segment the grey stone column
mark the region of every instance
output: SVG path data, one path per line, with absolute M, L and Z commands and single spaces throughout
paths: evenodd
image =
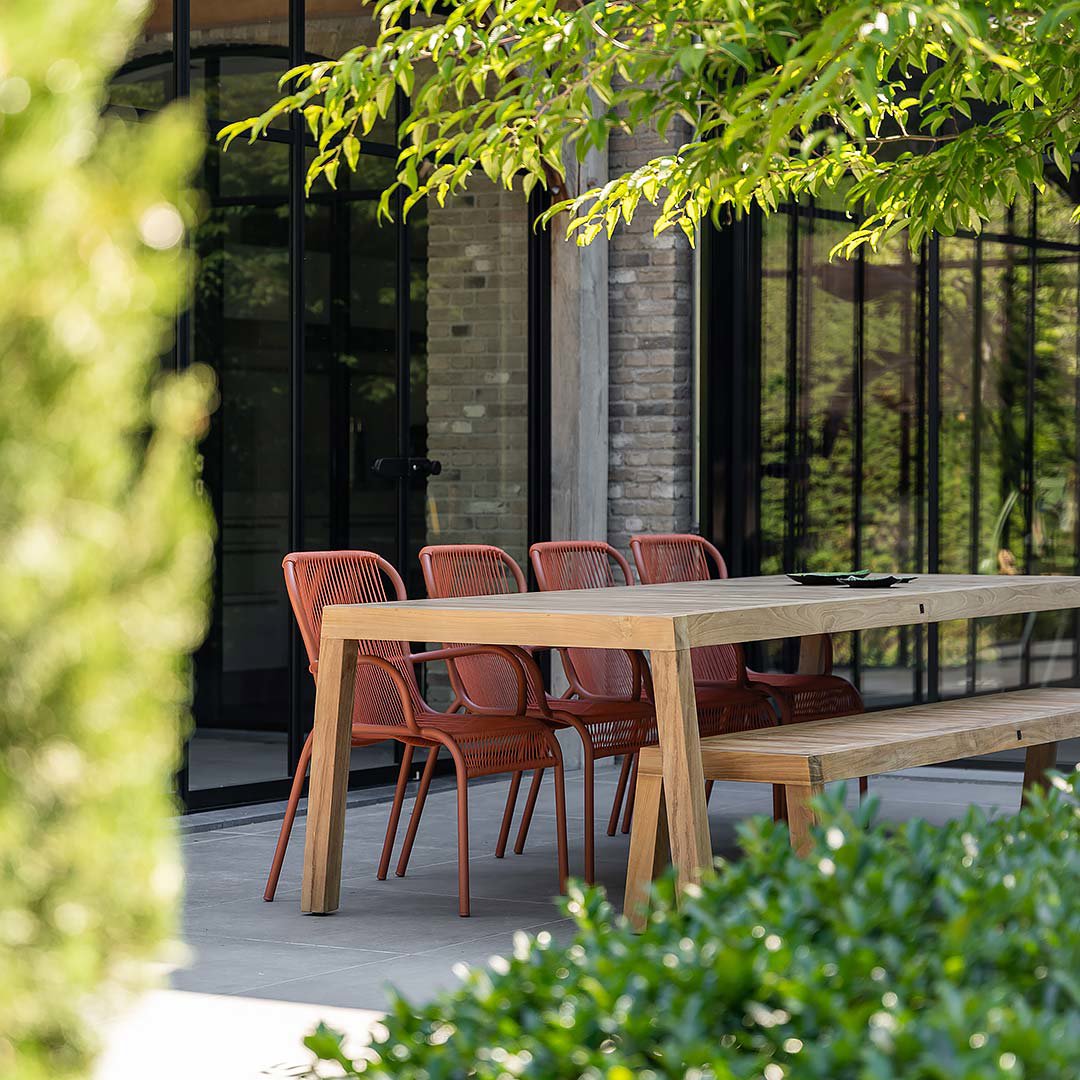
M 585 248 L 565 238 L 566 218 L 559 218 L 550 225 L 552 294 L 551 307 L 552 497 L 552 536 L 557 539 L 606 539 L 608 506 L 608 241 L 603 234 Z M 578 167 L 569 169 L 568 184 L 571 196 L 608 181 L 607 152 L 593 152 Z

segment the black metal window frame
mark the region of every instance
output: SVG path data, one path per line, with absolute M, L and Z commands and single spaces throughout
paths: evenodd
M 761 509 L 761 432 L 763 214 L 756 210 L 706 234 L 702 262 L 701 299 L 705 312 L 702 324 L 701 462 L 698 479 L 701 530 L 723 550 L 733 575 L 759 574 L 762 562 Z M 918 265 L 917 404 L 917 461 L 912 501 L 917 519 L 913 529 L 917 567 L 930 574 L 940 569 L 942 381 L 941 298 L 941 238 L 926 240 Z M 959 232 L 949 239 L 972 243 L 976 284 L 974 327 L 982 327 L 981 273 L 984 244 L 997 243 L 1027 250 L 1026 340 L 1022 502 L 1024 521 L 1024 573 L 1031 570 L 1036 461 L 1034 452 L 1036 364 L 1034 332 L 1037 257 L 1042 252 L 1060 251 L 1080 260 L 1080 244 L 1039 237 L 1037 227 L 1038 196 L 1033 191 L 1027 234 Z M 863 553 L 862 460 L 864 255 L 853 260 L 852 383 L 852 560 L 862 566 Z M 790 397 L 799 393 L 795 365 L 799 362 L 796 323 L 799 317 L 799 223 L 822 219 L 853 223 L 844 213 L 807 205 L 780 207 L 788 219 L 786 340 L 787 390 Z M 913 630 L 913 701 L 938 700 L 942 693 L 937 624 Z M 806 457 L 794 444 L 799 434 L 790 421 L 796 403 L 787 404 L 789 421 L 785 513 L 798 522 L 809 480 L 797 467 Z M 967 692 L 975 694 L 975 622 L 969 621 Z M 968 513 L 977 526 L 979 504 L 978 469 L 974 469 Z M 969 529 L 967 572 L 977 572 L 977 529 Z M 973 341 L 973 410 L 978 411 L 979 340 Z M 852 662 L 854 681 L 858 686 L 862 672 L 858 633 L 853 635 Z M 1022 676 L 1025 685 L 1031 677 L 1031 639 L 1023 647 Z M 784 570 L 799 569 L 793 543 L 785 542 Z M 1071 684 L 1080 678 L 1080 632 L 1073 653 Z M 1080 531 L 1073 542 L 1073 573 L 1080 573 Z M 1080 456 L 1080 407 L 1074 427 L 1076 453 Z M 785 662 L 794 662 L 797 642 L 786 643 Z M 971 449 L 974 466 L 981 448 L 976 434 Z M 1080 613 L 1074 613 L 1074 625 L 1080 631 Z M 1080 349 L 1080 314 L 1077 310 L 1078 345 Z
M 529 200 L 528 231 L 528 543 L 549 539 L 550 533 L 550 264 L 548 231 L 532 229 L 532 223 L 545 206 L 546 194 L 536 191 Z M 315 143 L 299 115 L 292 115 L 287 128 L 268 130 L 267 140 L 289 145 L 289 223 L 290 429 L 289 542 L 291 551 L 304 549 L 303 478 L 305 337 L 305 154 Z M 187 811 L 229 807 L 286 798 L 310 719 L 302 714 L 302 681 L 308 677 L 306 657 L 296 626 L 290 626 L 290 698 L 287 765 L 289 777 L 213 788 L 191 788 L 186 748 L 177 779 L 178 794 Z M 171 98 L 180 100 L 191 95 L 191 61 L 208 50 L 191 48 L 190 0 L 172 0 Z M 394 227 L 397 233 L 397 360 L 399 385 L 407 385 L 409 376 L 409 230 L 401 224 L 401 192 Z M 306 0 L 289 0 L 289 47 L 221 45 L 220 51 L 279 56 L 292 68 L 309 60 L 305 46 Z M 193 363 L 191 344 L 192 313 L 186 309 L 176 318 L 175 366 L 180 371 Z M 366 787 L 391 781 L 397 768 L 388 766 L 352 771 L 349 787 Z M 398 439 L 409 439 L 409 394 L 399 394 Z M 396 158 L 396 146 L 364 141 L 363 155 Z M 399 92 L 395 106 L 399 120 L 408 100 Z M 401 446 L 401 456 L 409 456 L 409 446 Z M 131 64 L 134 69 L 148 62 L 148 58 Z M 216 603 L 220 603 L 221 589 L 215 589 Z M 399 498 L 407 498 L 403 484 Z

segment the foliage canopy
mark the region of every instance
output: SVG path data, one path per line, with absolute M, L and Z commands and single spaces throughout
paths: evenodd
M 526 190 L 566 180 L 568 152 L 580 158 L 606 145 L 613 131 L 656 129 L 674 138 L 674 150 L 551 209 L 570 212 L 569 230 L 582 244 L 632 218 L 642 199 L 659 206 L 656 230 L 680 226 L 692 239 L 701 218 L 842 189 L 849 208 L 866 218 L 838 247 L 846 254 L 907 229 L 914 246 L 932 229 L 946 235 L 987 222 L 993 206 L 1045 182 L 1048 158 L 1067 176 L 1080 136 L 1080 3 L 941 0 L 454 0 L 376 0 L 372 10 L 381 30 L 374 44 L 357 46 L 339 59 L 302 65 L 283 77 L 291 91 L 260 116 L 226 126 L 221 136 L 258 138 L 277 115 L 301 111 L 319 146 L 308 175 L 334 181 L 342 160 L 355 169 L 361 143 L 380 117 L 392 116 L 398 92 L 408 95 L 396 180 L 384 195 L 382 210 L 389 213 L 394 190 L 404 189 L 403 210 L 429 194 L 441 200 L 463 188 L 477 169 L 508 186 L 520 175 Z
M 169 932 L 181 874 L 169 824 L 180 727 L 190 694 L 186 654 L 201 638 L 210 550 L 208 510 L 196 490 L 194 443 L 206 423 L 209 381 L 199 368 L 178 379 L 157 373 L 189 269 L 182 240 L 191 201 L 186 185 L 203 142 L 187 115 L 169 109 L 152 122 L 129 125 L 103 117 L 106 85 L 138 31 L 143 5 L 122 0 L 6 0 L 0 7 L 0 549 L 4 556 L 0 609 L 0 1075 L 17 1080 L 57 1080 L 86 1075 L 105 1020 L 118 1008 L 124 991 L 143 983 Z
M 306 1040 L 317 1057 L 336 1062 L 351 1076 L 420 1080 L 455 1077 L 581 1080 L 801 1078 L 808 1080 L 1034 1080 L 1072 1074 L 1080 1047 L 1080 924 L 1074 912 L 1080 877 L 1076 802 L 1071 784 L 1057 778 L 1063 789 L 1021 811 L 989 819 L 978 809 L 940 828 L 915 819 L 891 834 L 870 823 L 870 803 L 852 818 L 833 797 L 809 859 L 793 856 L 785 828 L 761 818 L 741 828 L 742 859 L 722 865 L 675 910 L 668 881 L 644 934 L 635 936 L 596 890 L 571 895 L 566 906 L 577 922 L 576 938 L 565 948 L 552 945 L 549 936 L 518 935 L 513 956 L 469 972 L 462 988 L 420 1008 L 398 999 L 363 1060 L 350 1061 L 337 1034 L 323 1027 Z

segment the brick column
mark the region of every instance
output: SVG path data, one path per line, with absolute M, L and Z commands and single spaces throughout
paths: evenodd
M 609 428 L 610 436 L 608 520 L 609 541 L 625 553 L 630 535 L 636 532 L 686 531 L 692 524 L 692 473 L 693 251 L 679 229 L 669 229 L 656 238 L 651 233 L 658 213 L 642 201 L 631 226 L 619 225 L 609 246 Z M 610 148 L 610 174 L 616 176 L 674 148 L 657 137 L 638 134 L 632 137 L 614 135 Z

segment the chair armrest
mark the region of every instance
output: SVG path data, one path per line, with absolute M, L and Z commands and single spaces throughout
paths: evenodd
M 388 661 L 381 657 L 369 655 L 360 655 L 357 659 L 357 666 L 365 665 L 379 668 L 390 678 L 398 693 L 406 727 L 411 733 L 420 734 L 420 730 L 416 718 L 410 693 L 404 678 L 398 670 Z
M 629 695 L 621 700 L 632 701 L 641 701 L 647 692 L 651 693 L 651 675 L 643 653 L 639 650 L 628 649 L 611 651 L 623 651 L 630 663 L 632 672 L 632 688 Z M 575 695 L 583 700 L 607 700 L 620 699 L 610 693 L 596 693 L 585 688 L 581 683 L 567 650 L 560 649 L 568 681 Z
M 513 671 L 516 682 L 517 698 L 515 715 L 523 715 L 527 708 L 527 686 L 526 677 L 520 657 L 508 647 L 489 645 L 463 645 L 410 654 L 407 659 L 414 664 L 442 661 L 452 664 L 456 659 L 472 656 L 490 655 L 497 656 L 505 660 Z M 507 710 L 500 708 L 487 708 L 470 702 L 466 704 L 469 711 L 479 713 L 504 714 Z
M 526 679 L 527 690 L 531 693 L 534 703 L 534 709 L 547 719 L 554 719 L 548 704 L 548 697 L 542 673 L 530 650 L 520 646 L 503 646 L 506 650 L 514 654 L 521 666 Z

